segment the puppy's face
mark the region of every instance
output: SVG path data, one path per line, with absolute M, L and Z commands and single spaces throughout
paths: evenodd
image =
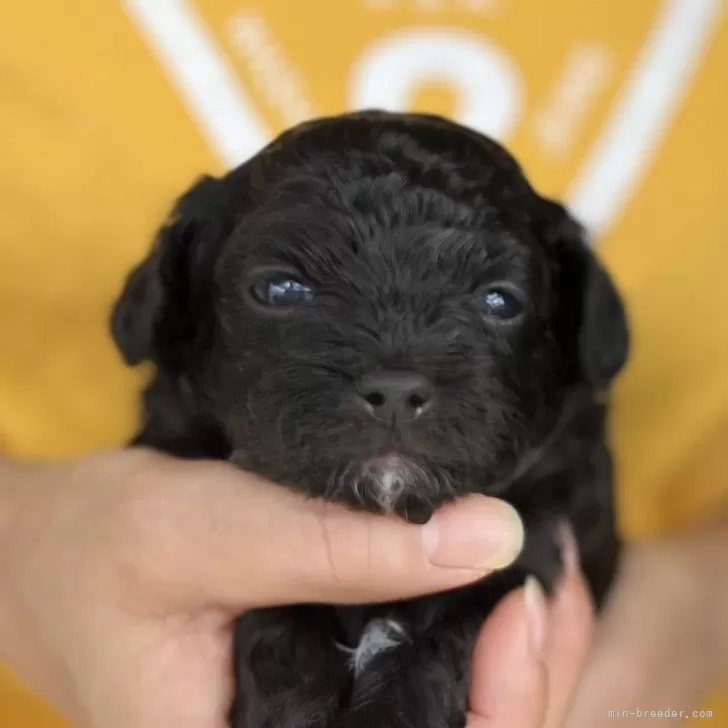
M 221 430 L 234 463 L 317 496 L 423 521 L 435 506 L 469 491 L 498 492 L 524 457 L 548 437 L 573 393 L 604 388 L 620 367 L 627 351 L 624 318 L 616 293 L 563 209 L 537 196 L 512 160 L 498 145 L 446 122 L 422 117 L 364 114 L 323 121 L 289 132 L 258 157 L 221 180 L 204 179 L 183 199 L 147 261 L 133 274 L 116 312 L 115 333 L 129 362 L 152 359 Z

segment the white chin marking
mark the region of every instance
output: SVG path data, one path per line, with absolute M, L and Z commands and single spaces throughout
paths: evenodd
M 391 513 L 407 488 L 415 478 L 415 468 L 410 462 L 396 455 L 392 455 L 370 461 L 365 467 L 367 473 L 372 480 L 372 487 L 376 490 L 373 494 L 374 498 L 384 513 Z
M 400 498 L 406 486 L 406 483 L 402 472 L 395 470 L 386 470 L 377 476 L 377 490 L 376 499 L 384 512 L 389 512 L 393 511 L 395 505 Z
M 377 655 L 395 648 L 409 637 L 405 630 L 395 619 L 380 618 L 371 621 L 366 627 L 356 648 L 348 648 L 341 645 L 337 645 L 341 650 L 347 652 L 350 656 L 350 668 L 357 677 Z

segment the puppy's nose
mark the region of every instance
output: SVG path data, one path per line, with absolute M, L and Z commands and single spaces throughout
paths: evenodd
M 423 375 L 410 371 L 394 371 L 385 370 L 364 375 L 359 381 L 357 387 L 357 400 L 365 409 L 379 418 L 389 420 L 393 419 L 406 420 L 416 418 L 431 407 L 435 392 L 433 385 Z

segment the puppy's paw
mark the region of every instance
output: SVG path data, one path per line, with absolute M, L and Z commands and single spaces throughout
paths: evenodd
M 454 716 L 448 716 L 439 710 L 429 711 L 420 706 L 404 705 L 398 707 L 390 704 L 383 703 L 364 706 L 350 712 L 337 724 L 335 728 L 465 728 L 466 720 L 466 713 L 459 713 Z
M 235 651 L 237 690 L 229 721 L 232 728 L 338 728 L 337 717 L 342 693 L 348 678 L 348 667 L 332 639 L 327 608 L 305 607 L 292 607 L 251 612 L 239 620 L 236 632 Z
M 299 691 L 290 691 L 276 696 L 246 695 L 239 693 L 236 697 L 236 704 L 231 713 L 229 721 L 231 728 L 338 728 L 336 717 L 338 705 L 329 700 L 319 699 L 313 694 L 304 694 Z
M 279 684 L 263 691 L 259 690 L 249 683 L 239 686 L 229 720 L 230 728 L 339 728 L 337 717 L 339 710 L 339 696 L 326 675 L 299 675 L 299 683 L 285 686 Z

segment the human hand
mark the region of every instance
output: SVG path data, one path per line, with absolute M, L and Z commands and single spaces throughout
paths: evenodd
M 644 711 L 669 711 L 688 720 L 720 676 L 728 671 L 728 628 L 724 616 L 728 610 L 728 527 L 709 528 L 699 536 L 631 547 L 625 551 L 621 570 L 596 630 L 590 599 L 575 558 L 572 540 L 567 541 L 567 570 L 548 605 L 538 590 L 519 590 L 508 595 L 486 622 L 474 658 L 469 728 L 606 728 L 612 725 L 618 710 L 620 725 L 636 727 L 644 723 Z
M 694 536 L 636 545 L 626 551 L 620 573 L 597 632 L 593 650 L 574 698 L 566 728 L 607 728 L 614 725 L 614 716 L 618 710 L 620 726 L 643 726 L 646 711 L 670 711 L 669 719 L 674 722 L 687 720 L 700 710 L 707 695 L 728 672 L 728 625 L 725 616 L 728 611 L 728 527 L 704 529 Z
M 231 629 L 236 616 L 250 608 L 297 602 L 357 603 L 403 598 L 466 584 L 515 559 L 522 545 L 522 527 L 514 511 L 501 502 L 479 496 L 443 509 L 424 527 L 311 501 L 219 462 L 181 462 L 143 450 L 104 454 L 62 465 L 0 464 L 0 654 L 35 690 L 56 705 L 78 728 L 224 728 L 234 689 L 231 662 Z
M 486 621 L 474 652 L 469 714 L 467 728 L 562 728 L 592 642 L 595 626 L 594 610 L 587 586 L 580 572 L 577 548 L 570 531 L 563 529 L 562 534 L 565 569 L 552 597 L 548 602 L 536 580 L 530 577 L 524 588 L 510 593 L 501 602 Z

